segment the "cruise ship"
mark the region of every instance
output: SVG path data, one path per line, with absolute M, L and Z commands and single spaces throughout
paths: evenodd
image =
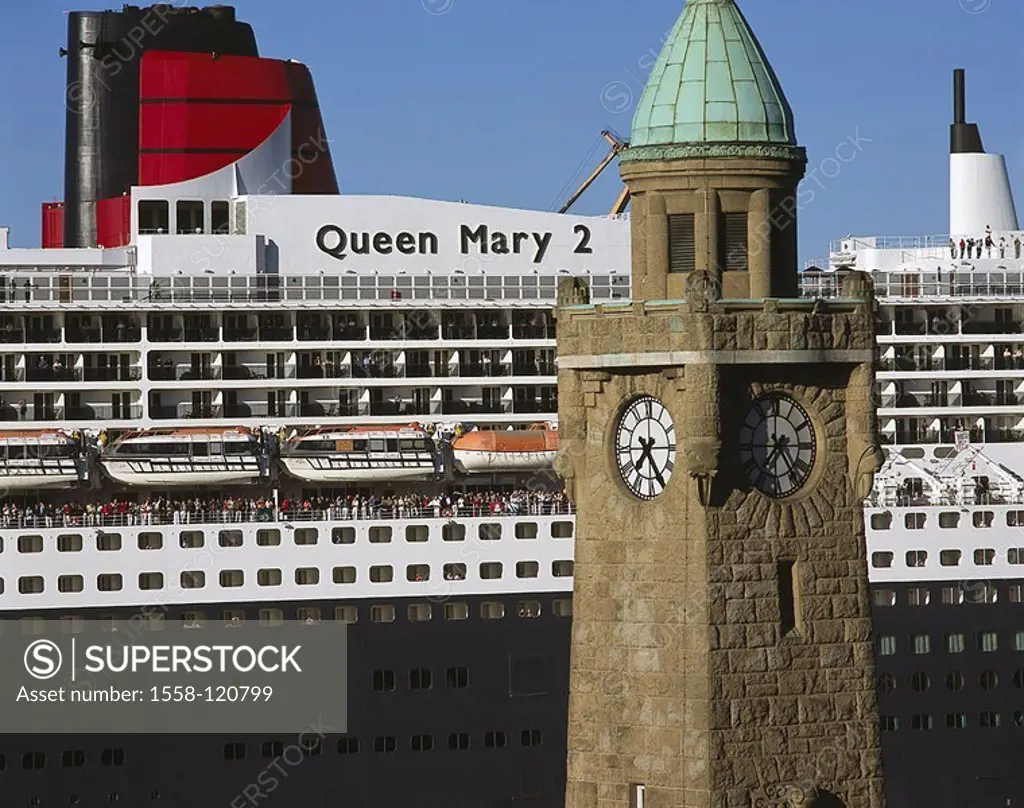
M 949 234 L 921 237 L 846 237 L 832 243 L 828 261 L 812 262 L 803 273 L 802 294 L 813 297 L 833 297 L 844 270 L 855 269 L 872 273 L 878 307 L 877 413 L 886 460 L 865 509 L 886 788 L 889 806 L 1012 806 L 1024 801 L 1024 781 L 1016 758 L 1024 727 L 1024 419 L 1024 233 L 1020 229 L 1004 156 L 984 150 L 978 125 L 966 121 L 966 73 L 957 68 L 953 81 L 954 115 L 950 139 Z
M 65 200 L 41 205 L 41 249 L 14 249 L 0 227 L 0 615 L 31 636 L 44 620 L 129 619 L 187 624 L 344 621 L 349 629 L 348 731 L 297 749 L 295 736 L 55 735 L 0 735 L 2 805 L 249 806 L 272 800 L 295 806 L 563 806 L 575 515 L 552 468 L 558 446 L 554 308 L 560 278 L 582 279 L 592 302 L 630 300 L 630 232 L 626 216 L 588 217 L 397 197 L 341 194 L 312 79 L 303 64 L 259 56 L 254 31 L 230 9 L 159 6 L 69 14 Z M 1019 620 L 1024 544 L 1012 529 L 1024 524 L 1024 469 L 1014 445 L 1024 431 L 1024 266 L 1005 162 L 983 150 L 977 127 L 966 123 L 962 73 L 958 73 L 951 155 L 951 234 L 925 239 L 845 238 L 802 277 L 803 295 L 833 297 L 846 267 L 872 272 L 879 300 L 879 417 L 888 457 L 866 509 L 889 806 L 1007 806 L 1024 796 L 1013 753 L 1024 723 L 1024 620 Z

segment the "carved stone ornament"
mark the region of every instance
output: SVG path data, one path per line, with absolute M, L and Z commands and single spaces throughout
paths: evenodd
M 553 463 L 553 469 L 558 476 L 563 480 L 565 493 L 570 503 L 575 504 L 575 490 L 574 486 L 575 470 L 575 465 L 569 452 L 566 448 L 562 448 L 556 453 Z
M 721 298 L 721 287 L 716 277 L 707 271 L 696 271 L 691 273 L 686 286 L 686 298 L 694 312 L 707 312 L 710 304 Z
M 739 158 L 758 159 L 772 159 L 796 162 L 806 162 L 806 150 L 802 147 L 784 144 L 752 143 L 748 144 L 718 143 L 692 143 L 688 144 L 655 145 L 630 147 L 623 152 L 620 159 L 624 162 L 656 160 L 661 161 L 679 159 Z
M 698 500 L 702 507 L 708 507 L 710 502 L 713 483 L 719 468 L 719 457 L 721 449 L 721 441 L 711 438 L 692 438 L 686 441 L 684 449 L 684 460 L 689 475 L 696 483 Z
M 873 487 L 874 477 L 881 469 L 884 462 L 884 454 L 879 446 L 875 443 L 854 437 L 849 440 L 848 446 L 849 480 L 853 493 L 858 501 L 866 500 L 870 495 Z
M 751 793 L 751 808 L 813 808 L 820 794 L 819 788 L 812 783 L 787 783 L 764 787 Z

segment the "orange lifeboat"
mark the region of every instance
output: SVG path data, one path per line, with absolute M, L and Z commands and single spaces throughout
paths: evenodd
M 60 430 L 44 429 L 28 431 L 0 431 L 0 486 L 9 491 L 19 491 L 71 486 L 84 479 L 86 474 L 84 463 L 81 459 L 81 446 L 68 434 Z
M 457 469 L 467 474 L 538 470 L 551 467 L 559 447 L 559 436 L 557 430 L 544 426 L 536 426 L 525 430 L 482 430 L 465 433 L 453 442 L 452 447 Z

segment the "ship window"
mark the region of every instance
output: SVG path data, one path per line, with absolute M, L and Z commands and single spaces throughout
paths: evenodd
M 907 599 L 908 605 L 915 606 L 925 606 L 929 604 L 930 600 L 930 589 L 922 587 L 912 587 L 907 590 Z
M 998 651 L 998 636 L 997 632 L 979 632 L 977 636 L 979 650 L 988 653 Z
M 952 586 L 945 586 L 940 589 L 941 596 L 940 600 L 943 605 L 959 605 L 963 603 L 964 597 L 962 588 L 957 585 Z
M 432 606 L 428 603 L 414 603 L 407 606 L 407 619 L 411 622 L 425 622 L 431 620 L 432 616 Z
M 357 754 L 359 750 L 359 742 L 357 738 L 349 737 L 343 737 L 338 740 L 337 749 L 339 755 L 346 755 Z
M 197 570 L 191 571 L 182 571 L 180 574 L 180 584 L 182 589 L 196 589 L 205 587 L 205 572 Z
M 479 569 L 479 574 L 481 579 L 498 579 L 502 577 L 502 562 L 485 562 L 480 564 Z
M 442 526 L 442 540 L 452 542 L 461 541 L 465 541 L 465 525 L 460 523 L 447 523 Z
M 459 666 L 457 667 L 449 667 L 446 671 L 446 679 L 447 687 L 451 689 L 460 689 L 468 687 L 468 669 L 464 667 Z
M 274 546 L 280 546 L 281 542 L 280 530 L 276 529 L 261 529 L 257 531 L 256 539 L 257 541 L 257 546 L 265 547 Z
M 371 621 L 378 623 L 392 623 L 395 619 L 395 610 L 393 606 L 389 605 L 375 605 L 371 607 Z
M 318 544 L 318 530 L 315 528 L 299 528 L 294 531 L 294 543 L 298 546 L 309 546 Z
M 918 655 L 930 653 L 930 635 L 926 634 L 911 635 L 911 648 L 913 653 Z
M 1024 511 L 1017 510 L 1006 511 L 1006 522 L 1007 526 L 1012 527 L 1024 526 Z
M 219 574 L 219 582 L 221 587 L 227 588 L 242 587 L 244 580 L 244 575 L 242 570 L 222 570 Z
M 428 690 L 432 688 L 432 674 L 429 668 L 415 668 L 410 671 L 410 690 Z
M 892 566 L 894 555 L 892 552 L 877 551 L 872 553 L 872 566 L 875 568 L 888 568 Z
M 974 528 L 989 528 L 993 526 L 994 518 L 994 513 L 990 511 L 975 511 L 972 515 L 972 520 Z
M 392 540 L 392 528 L 389 526 L 374 526 L 369 528 L 369 541 L 372 543 L 390 543 Z
M 97 578 L 97 587 L 99 591 L 103 592 L 120 591 L 123 586 L 123 580 L 121 574 L 110 573 L 105 574 L 100 574 Z
M 557 560 L 552 562 L 552 577 L 572 577 L 574 573 L 574 562 L 571 560 Z
M 521 746 L 526 747 L 537 747 L 542 745 L 542 732 L 538 729 L 531 729 L 529 730 L 522 730 L 521 735 Z
M 911 725 L 914 730 L 929 730 L 933 729 L 934 724 L 932 716 L 925 714 L 916 714 L 912 716 Z
M 74 615 L 65 615 L 60 618 L 60 629 L 62 633 L 71 634 L 78 634 L 83 632 L 85 628 L 85 619 L 80 616 Z
M 529 540 L 536 539 L 538 535 L 538 527 L 536 523 L 528 522 L 523 522 L 515 524 L 515 533 L 516 539 L 525 540 Z
M 59 552 L 80 552 L 83 548 L 83 540 L 81 535 L 77 534 L 62 534 L 57 536 L 57 548 Z
M 954 671 L 947 675 L 945 682 L 947 689 L 953 692 L 961 692 L 965 686 L 965 678 L 960 672 Z
M 672 273 L 691 272 L 695 270 L 696 245 L 695 230 L 695 217 L 693 213 L 682 213 L 667 215 L 669 271 Z
M 892 589 L 875 589 L 872 594 L 872 601 L 874 606 L 879 607 L 888 607 L 895 606 L 896 602 L 896 592 Z
M 155 532 L 141 532 L 137 538 L 137 545 L 140 550 L 153 550 L 162 549 L 163 545 L 163 541 L 162 534 Z
M 469 609 L 468 604 L 459 602 L 445 604 L 445 619 L 454 621 L 465 620 L 469 618 Z
M 960 514 L 957 512 L 941 512 L 939 515 L 939 527 L 945 529 L 953 529 L 958 527 L 960 518 Z
M 336 527 L 332 529 L 332 543 L 337 545 L 346 544 L 353 544 L 355 541 L 355 529 L 351 527 Z
M 39 770 L 45 767 L 45 755 L 41 752 L 32 752 L 22 754 L 22 764 L 24 769 L 29 770 Z
M 358 610 L 356 606 L 337 606 L 335 609 L 335 620 L 349 624 L 354 624 L 358 622 Z
M 179 535 L 179 542 L 182 549 L 198 549 L 204 547 L 205 541 L 204 532 L 196 530 L 182 531 Z
M 99 532 L 96 537 L 97 547 L 98 551 L 120 551 L 122 547 L 122 539 L 120 534 Z
M 176 231 L 177 235 L 202 234 L 204 230 L 204 204 L 199 201 L 178 201 L 176 205 Z
M 896 651 L 896 638 L 891 636 L 879 637 L 874 638 L 874 648 L 880 656 L 892 656 Z
M 963 633 L 949 633 L 945 635 L 945 645 L 948 653 L 962 653 L 965 649 L 965 639 Z
M 895 677 L 887 672 L 878 676 L 878 690 L 880 694 L 887 695 L 895 692 L 897 684 Z
M 101 756 L 101 761 L 104 766 L 120 766 L 125 764 L 125 753 L 123 748 L 107 748 L 102 751 Z
M 1013 722 L 1016 727 L 1024 727 L 1024 711 L 1015 711 L 1013 715 Z
M 886 530 L 890 529 L 892 521 L 892 514 L 888 512 L 872 514 L 870 518 L 870 525 L 872 530 Z
M 965 729 L 967 725 L 966 713 L 946 713 L 946 727 L 950 729 Z
M 966 587 L 968 591 L 968 602 L 973 603 L 984 603 L 989 604 L 997 602 L 998 596 L 998 590 L 993 584 L 986 582 L 969 582 Z
M 574 534 L 574 523 L 562 521 L 560 522 L 553 522 L 551 525 L 551 534 L 552 538 L 560 539 L 561 538 L 571 538 Z
M 165 234 L 169 232 L 169 203 L 165 200 L 140 200 L 138 207 L 139 233 L 143 235 L 148 234 Z
M 906 552 L 906 565 L 909 567 L 923 567 L 926 565 L 927 557 L 927 552 L 922 550 L 912 550 Z
M 448 749 L 455 751 L 464 751 L 469 749 L 470 745 L 470 737 L 468 733 L 453 733 L 448 735 Z
M 433 739 L 431 735 L 422 734 L 420 735 L 413 735 L 410 740 L 410 744 L 412 752 L 422 752 L 431 751 L 433 748 Z
M 979 716 L 980 722 L 980 726 L 983 728 L 999 728 L 1001 724 L 999 713 L 991 711 L 982 711 Z
M 222 611 L 222 619 L 227 626 L 237 626 L 244 623 L 246 619 L 246 615 L 244 610 L 236 609 L 226 609 Z
M 282 574 L 280 569 L 272 568 L 258 569 L 257 578 L 258 586 L 279 586 L 282 582 Z
M 429 565 L 421 564 L 415 565 L 408 565 L 406 573 L 407 581 L 414 582 L 419 582 L 428 581 L 430 577 L 430 569 Z
M 300 586 L 309 585 L 319 585 L 320 573 L 319 568 L 315 567 L 309 567 L 307 568 L 297 568 L 295 571 L 295 583 Z
M 425 525 L 410 525 L 406 527 L 405 536 L 407 542 L 414 543 L 419 543 L 428 541 L 429 535 L 429 527 Z
M 962 554 L 960 550 L 954 549 L 949 549 L 940 551 L 940 566 L 959 566 Z
M 479 525 L 478 534 L 480 540 L 500 540 L 502 531 L 501 530 L 501 523 L 484 523 Z
M 163 574 L 158 572 L 150 572 L 148 573 L 140 573 L 138 579 L 138 585 L 140 590 L 155 590 L 162 589 L 164 585 L 164 581 Z
M 280 608 L 264 608 L 259 610 L 258 615 L 258 624 L 265 627 L 274 627 L 282 625 L 284 621 L 283 612 Z
M 201 611 L 187 611 L 182 614 L 182 623 L 184 628 L 193 629 L 202 629 L 205 625 L 205 614 Z
M 465 563 L 450 563 L 444 565 L 443 570 L 444 580 L 458 581 L 465 580 L 467 569 Z
M 397 743 L 394 737 L 388 736 L 379 736 L 374 739 L 374 751 L 380 753 L 393 753 L 397 751 Z
M 30 617 L 24 617 L 19 620 L 23 635 L 38 635 L 43 633 L 45 628 L 45 623 L 44 618 L 32 616 Z
M 62 593 L 67 593 L 82 592 L 84 588 L 84 580 L 82 575 L 63 575 L 58 577 L 58 591 Z
M 912 675 L 911 680 L 911 685 L 913 690 L 918 693 L 924 693 L 928 691 L 930 687 L 930 680 L 927 674 L 922 672 L 919 672 Z
M 1024 631 L 1017 630 L 1014 635 L 1014 649 L 1017 651 L 1024 651 Z
M 507 737 L 505 732 L 501 731 L 490 731 L 485 733 L 484 739 L 485 747 L 498 749 L 505 748 L 507 744 Z
M 352 566 L 335 567 L 332 572 L 333 582 L 336 584 L 348 584 L 355 583 L 357 575 L 356 568 Z
M 389 583 L 393 581 L 394 572 L 392 566 L 383 565 L 370 567 L 370 581 L 376 583 Z
M 516 565 L 516 574 L 517 578 L 534 578 L 538 577 L 539 571 L 539 564 L 535 561 L 519 561 Z
M 374 692 L 392 692 L 396 690 L 396 678 L 393 670 L 385 669 L 378 669 L 373 671 L 372 680 L 372 684 Z
M 229 234 L 229 203 L 226 201 L 213 201 L 211 204 L 211 232 L 215 234 Z
M 63 752 L 61 756 L 61 765 L 66 768 L 79 768 L 83 766 L 85 762 L 85 754 L 83 750 L 69 750 Z
M 1024 564 L 1024 548 L 1010 548 L 1007 552 L 1007 562 L 1012 565 L 1019 565 Z
M 912 530 L 924 529 L 926 521 L 926 516 L 924 513 L 914 512 L 905 515 L 905 529 Z
M 502 619 L 504 616 L 504 604 L 500 602 L 494 602 L 486 601 L 481 603 L 481 619 L 487 620 L 492 619 Z
M 994 670 L 984 670 L 979 677 L 979 684 L 982 689 L 987 691 L 995 689 L 998 685 L 998 677 Z
M 529 619 L 541 617 L 541 605 L 539 601 L 533 600 L 527 600 L 517 602 L 517 613 L 519 617 Z
M 1007 586 L 1007 595 L 1009 602 L 1018 604 L 1024 602 L 1024 585 L 1018 584 L 1012 584 Z
M 243 533 L 239 530 L 220 530 L 218 536 L 219 546 L 227 548 L 236 548 L 243 546 Z
M 370 452 L 385 452 L 387 441 L 384 439 L 370 439 L 366 442 L 368 443 Z
M 246 746 L 242 743 L 235 742 L 225 744 L 223 750 L 224 758 L 229 761 L 244 760 L 246 756 Z
M 552 603 L 552 612 L 555 616 L 560 617 L 568 618 L 572 616 L 572 601 L 569 599 L 555 599 Z

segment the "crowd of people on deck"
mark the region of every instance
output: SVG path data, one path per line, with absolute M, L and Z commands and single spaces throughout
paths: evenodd
M 1013 257 L 1019 260 L 1022 256 L 1022 242 L 1020 236 L 1015 234 L 1012 243 L 1005 235 L 994 236 L 991 227 L 987 226 L 984 236 L 974 237 L 961 237 L 958 242 L 954 237 L 950 237 L 949 242 L 951 257 L 965 259 L 975 258 L 979 259 L 983 257 L 990 258 L 996 257 L 1003 258 L 1012 257 L 1007 254 L 1012 249 Z M 992 255 L 995 250 L 996 256 Z
M 572 511 L 563 491 L 518 489 L 513 491 L 477 490 L 443 493 L 412 493 L 354 494 L 300 498 L 283 497 L 278 503 L 267 497 L 148 497 L 137 500 L 113 499 L 90 502 L 43 502 L 27 503 L 8 499 L 0 504 L 0 522 L 4 527 L 129 526 L 286 521 L 428 518 L 566 514 Z

